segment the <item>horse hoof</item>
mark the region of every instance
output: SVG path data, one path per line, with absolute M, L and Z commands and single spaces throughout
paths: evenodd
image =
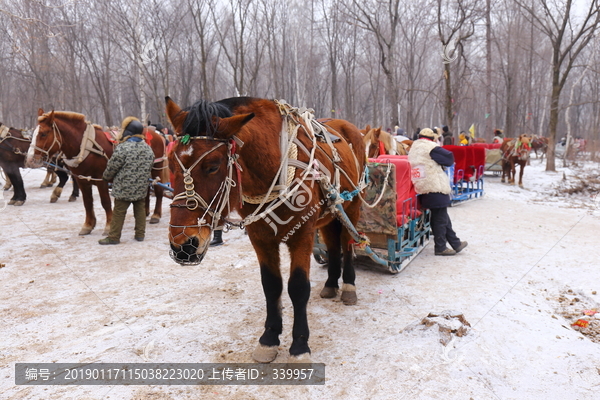
M 347 284 L 343 284 L 342 288 L 342 292 L 341 299 L 345 306 L 346 305 L 353 305 L 357 304 L 357 300 L 356 289 L 355 285 Z
M 52 196 L 51 194 L 50 202 L 53 203 L 57 202 L 58 198 L 60 198 L 60 197 L 62 193 L 62 188 L 60 187 L 56 187 L 53 191 Z
M 110 232 L 110 226 L 109 226 L 105 227 L 105 228 L 102 234 L 104 236 L 108 236 Z
M 8 201 L 7 205 L 14 205 L 16 202 L 16 200 L 12 200 L 12 199 Z
M 335 298 L 337 295 L 338 290 L 337 288 L 329 287 L 325 286 L 320 293 L 320 297 L 323 298 Z
M 149 223 L 152 224 L 156 224 L 160 222 L 160 218 L 158 217 L 153 216 L 150 220 Z
M 74 196 L 70 196 L 68 200 L 68 202 L 75 202 L 77 199 L 78 198 Z
M 25 201 L 15 201 L 14 204 L 16 206 L 23 206 Z
M 278 351 L 278 346 L 267 346 L 260 344 L 258 344 L 253 353 L 252 356 L 254 360 L 260 363 L 269 363 L 273 361 L 277 357 Z
M 290 355 L 288 359 L 288 363 L 311 363 L 311 354 L 307 352 L 299 355 Z
M 82 236 L 87 235 L 91 233 L 92 232 L 92 228 L 86 227 L 84 227 L 80 230 L 79 235 Z

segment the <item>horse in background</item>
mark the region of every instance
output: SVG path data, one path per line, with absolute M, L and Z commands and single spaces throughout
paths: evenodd
M 108 183 L 102 179 L 108 160 L 112 155 L 114 147 L 101 127 L 87 122 L 84 115 L 72 112 L 56 111 L 46 113 L 41 109 L 38 109 L 38 132 L 33 139 L 28 158 L 28 165 L 37 166 L 50 159 L 54 154 L 62 153 L 64 162 L 75 178 L 82 193 L 86 215 L 85 220 L 79 235 L 89 235 L 96 226 L 96 218 L 93 205 L 92 187 L 96 186 L 100 195 L 101 203 L 106 215 L 106 224 L 103 234 L 107 235 L 110 228 L 110 223 L 112 219 L 112 205 L 108 188 Z M 156 156 L 155 165 L 161 172 L 164 165 L 165 150 L 164 140 L 155 132 L 152 136 L 151 146 Z M 150 223 L 155 223 L 159 222 L 161 215 L 163 188 L 157 185 L 154 190 L 157 195 L 156 205 Z M 157 178 L 158 174 L 153 169 L 152 176 Z M 148 206 L 145 214 L 150 215 Z M 154 138 L 155 134 L 158 138 L 155 142 Z
M 5 177 L 6 181 L 3 190 L 7 191 L 14 185 L 14 196 L 7 204 L 20 206 L 24 204 L 26 197 L 24 185 L 19 168 L 26 168 L 26 155 L 32 141 L 23 135 L 21 130 L 7 127 L 0 122 L 0 165 L 5 171 Z M 60 170 L 60 165 L 57 169 L 54 165 L 48 165 L 45 179 L 40 188 L 51 187 L 55 182 L 58 176 L 59 183 L 52 193 L 50 201 L 52 203 L 57 201 L 63 188 L 68 180 L 68 173 Z M 79 191 L 75 181 L 73 181 L 73 191 L 69 201 L 75 201 L 79 194 Z M 54 182 L 51 182 L 53 176 Z
M 22 177 L 20 172 L 20 168 L 25 168 L 26 155 L 30 144 L 30 140 L 24 137 L 20 130 L 10 127 L 0 123 L 0 166 L 6 176 L 6 183 L 3 190 L 8 190 L 12 185 L 14 188 L 14 194 L 7 204 L 9 205 L 22 206 L 26 200 L 26 195 Z
M 277 356 L 282 328 L 281 297 L 284 283 L 281 272 L 280 244 L 285 243 L 289 250 L 291 262 L 287 289 L 293 305 L 294 317 L 290 355 L 294 361 L 305 360 L 310 356 L 307 306 L 311 289 L 309 275 L 315 231 L 319 228 L 329 251 L 328 278 L 320 294 L 323 299 L 337 297 L 340 274 L 343 281 L 341 299 L 344 304 L 351 305 L 357 301 L 351 243 L 354 236 L 342 223 L 355 225 L 358 221 L 361 203 L 357 195 L 362 189 L 361 181 L 365 165 L 365 149 L 359 129 L 345 120 L 330 120 L 322 124 L 314 120 L 310 112 L 273 100 L 244 97 L 227 99 L 212 103 L 201 101 L 183 110 L 167 96 L 166 101 L 167 114 L 178 136 L 178 140 L 169 154 L 169 165 L 174 175 L 175 196 L 172 203 L 169 236 L 172 258 L 179 264 L 199 264 L 206 254 L 213 230 L 231 222 L 226 219 L 230 211 L 236 210 L 240 215 L 258 259 L 267 312 L 265 329 L 252 356 L 257 362 L 272 362 Z M 346 196 L 346 201 L 333 201 L 338 191 Z
M 523 188 L 522 179 L 525 166 L 529 161 L 531 150 L 531 139 L 529 135 L 522 134 L 516 139 L 505 138 L 500 149 L 502 154 L 502 173 L 501 182 L 505 183 L 505 176 L 508 176 L 508 184 L 515 184 L 516 170 L 516 165 L 520 165 L 519 180 L 519 186 Z
M 541 154 L 541 159 L 543 160 L 545 155 L 546 155 L 547 150 L 549 141 L 548 142 L 548 138 L 535 135 L 532 137 L 531 144 L 531 148 L 534 152 L 536 156 L 536 160 L 538 157 L 538 150 Z
M 112 206 L 108 188 L 108 183 L 101 178 L 108 160 L 113 152 L 113 147 L 106 137 L 100 126 L 94 125 L 86 121 L 84 115 L 78 113 L 61 111 L 53 111 L 46 113 L 40 108 L 38 112 L 38 128 L 33 137 L 27 160 L 28 166 L 37 167 L 52 159 L 54 155 L 62 153 L 66 165 L 75 178 L 82 194 L 86 217 L 79 235 L 89 235 L 95 227 L 97 222 L 94 210 L 92 188 L 96 186 L 100 196 L 101 203 L 106 215 L 106 222 L 104 234 L 108 234 L 112 217 Z
M 381 126 L 378 128 L 371 128 L 369 124 L 365 129 L 360 131 L 363 133 L 363 142 L 366 148 L 365 153 L 368 158 L 377 158 L 378 156 L 387 154 L 394 155 L 407 155 L 412 144 L 412 140 L 405 140 L 401 142 L 397 141 L 393 135 L 383 130 Z

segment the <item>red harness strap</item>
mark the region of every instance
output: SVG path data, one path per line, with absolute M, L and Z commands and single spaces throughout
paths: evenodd
M 386 151 L 384 144 L 382 141 L 379 141 L 379 155 L 383 155 L 387 154 Z

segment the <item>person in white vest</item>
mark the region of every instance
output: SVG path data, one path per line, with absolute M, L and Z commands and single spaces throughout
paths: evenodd
M 449 179 L 443 168 L 452 166 L 454 162 L 453 153 L 439 146 L 437 142 L 439 135 L 428 128 L 419 131 L 419 139 L 414 142 L 409 152 L 408 158 L 411 165 L 411 176 L 416 192 L 420 195 L 421 207 L 431 209 L 431 226 L 434 237 L 435 249 L 435 255 L 448 256 L 455 255 L 464 249 L 469 244 L 459 239 L 452 228 L 452 224 L 446 208 L 451 204 L 451 189 Z M 447 242 L 453 248 L 447 248 Z

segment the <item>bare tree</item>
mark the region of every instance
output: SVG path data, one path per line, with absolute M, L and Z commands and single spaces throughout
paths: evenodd
M 547 154 L 546 171 L 555 171 L 555 150 L 556 136 L 559 119 L 559 107 L 560 97 L 576 59 L 593 37 L 600 24 L 600 6 L 598 0 L 590 0 L 588 7 L 580 22 L 576 20 L 573 9 L 573 0 L 566 0 L 558 4 L 544 0 L 536 0 L 535 4 L 541 6 L 536 10 L 533 5 L 517 0 L 517 4 L 523 9 L 525 14 L 534 26 L 546 35 L 553 48 L 551 66 L 552 70 L 550 102 L 549 131 L 549 148 Z
M 353 0 L 352 7 L 347 10 L 355 20 L 359 27 L 368 31 L 374 35 L 378 47 L 379 57 L 379 62 L 386 79 L 386 96 L 389 103 L 389 120 L 385 121 L 392 126 L 399 124 L 399 114 L 398 110 L 399 96 L 396 73 L 396 52 L 397 32 L 400 21 L 399 0 L 373 1 Z
M 465 41 L 471 37 L 475 32 L 475 23 L 478 16 L 477 2 L 470 0 L 457 0 L 451 3 L 441 0 L 437 0 L 437 17 L 438 35 L 446 56 L 452 58 L 448 51 L 453 47 L 458 50 L 463 48 Z M 444 61 L 444 68 L 443 75 L 445 82 L 445 96 L 444 103 L 446 123 L 451 132 L 454 130 L 454 121 L 455 113 L 454 104 L 455 100 L 452 76 L 452 63 L 450 58 Z M 460 53 L 464 58 L 464 51 Z

